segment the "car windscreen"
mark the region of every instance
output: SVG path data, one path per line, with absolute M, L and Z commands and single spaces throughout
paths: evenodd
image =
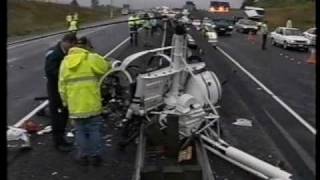
M 233 24 L 233 22 L 232 21 L 224 20 L 217 20 L 213 22 L 217 25 L 226 26 L 234 25 Z
M 284 32 L 285 35 L 292 36 L 301 36 L 302 34 L 302 32 L 300 30 L 296 29 L 285 29 Z

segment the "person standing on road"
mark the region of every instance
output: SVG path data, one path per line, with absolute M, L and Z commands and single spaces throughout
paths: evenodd
M 287 29 L 288 28 L 292 28 L 293 27 L 292 24 L 292 20 L 289 18 L 288 17 L 286 24 Z
M 70 14 L 69 13 L 66 17 L 67 27 L 69 27 L 72 20 L 72 15 Z
M 77 160 L 80 165 L 89 165 L 89 158 L 92 158 L 94 167 L 102 164 L 102 157 L 101 157 L 103 148 L 101 132 L 101 128 L 103 124 L 103 119 L 101 115 L 103 110 L 99 82 L 102 76 L 111 70 L 111 63 L 103 58 L 103 57 L 92 51 L 92 47 L 90 41 L 86 37 L 80 38 L 76 46 L 70 49 L 68 54 L 61 63 L 59 75 L 59 92 L 64 106 L 68 108 L 69 112 L 69 117 L 76 129 L 75 142 L 78 146 L 78 155 Z
M 129 20 L 128 23 L 130 34 L 130 44 L 133 45 L 133 42 L 137 47 L 138 43 L 138 21 L 139 19 L 137 15 L 135 14 L 131 16 L 130 16 L 128 20 Z
M 148 14 L 146 12 L 144 15 L 143 27 L 145 31 L 147 38 L 151 33 L 151 28 L 152 28 L 151 24 L 151 20 L 148 18 L 150 18 Z
M 266 48 L 266 43 L 267 39 L 268 31 L 267 21 L 264 21 L 261 26 L 260 30 L 262 37 L 262 50 L 265 50 Z
M 51 118 L 52 132 L 54 145 L 56 149 L 63 152 L 67 152 L 71 150 L 72 145 L 66 141 L 64 136 L 65 134 L 65 128 L 67 123 L 68 117 L 68 113 L 67 109 L 62 106 L 62 102 L 58 90 L 58 74 L 60 65 L 64 57 L 67 53 L 70 48 L 74 45 L 77 40 L 75 34 L 68 34 L 63 37 L 61 42 L 56 45 L 48 50 L 46 54 L 45 69 L 45 73 L 47 80 L 47 90 L 49 102 L 50 118 Z
M 78 29 L 78 22 L 76 20 L 72 19 L 72 21 L 70 23 L 69 29 L 67 29 L 73 33 L 76 33 Z

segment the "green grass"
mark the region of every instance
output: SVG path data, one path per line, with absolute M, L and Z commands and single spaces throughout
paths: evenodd
M 7 33 L 9 38 L 12 37 L 31 35 L 59 30 L 67 29 L 65 18 L 68 13 L 78 12 L 80 21 L 79 19 L 80 26 L 87 23 L 105 20 L 109 19 L 109 11 L 101 9 L 99 10 L 94 10 L 90 8 L 85 8 L 73 7 L 69 5 L 47 3 L 26 1 L 10 0 L 12 1 L 8 1 L 8 28 Z M 118 10 L 115 15 L 119 15 Z
M 260 7 L 264 7 L 266 12 L 266 19 L 268 20 L 269 28 L 272 30 L 277 27 L 280 26 L 285 26 L 287 18 L 291 18 L 293 22 L 293 26 L 305 30 L 311 27 L 315 27 L 315 2 L 311 0 L 261 0 L 255 5 Z

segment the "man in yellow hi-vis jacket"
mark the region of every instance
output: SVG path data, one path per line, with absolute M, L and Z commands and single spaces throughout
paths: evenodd
M 102 110 L 102 100 L 100 92 L 99 81 L 102 76 L 112 69 L 109 61 L 104 59 L 103 57 L 91 51 L 92 46 L 88 39 L 84 38 L 80 38 L 77 45 L 69 50 L 68 54 L 61 63 L 59 75 L 59 92 L 64 106 L 67 106 L 69 113 L 69 117 L 72 121 L 76 130 L 75 141 L 79 148 L 78 161 L 81 165 L 88 165 L 90 156 L 93 160 L 93 165 L 98 166 L 101 164 L 102 160 L 101 155 L 103 146 L 100 132 L 103 121 L 101 116 Z

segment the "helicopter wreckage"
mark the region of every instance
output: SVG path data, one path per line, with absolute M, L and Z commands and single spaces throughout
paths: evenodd
M 101 79 L 101 90 L 106 108 L 106 114 L 115 113 L 114 108 L 121 112 L 122 116 L 119 120 L 119 125 L 123 125 L 123 131 L 127 139 L 118 145 L 123 149 L 132 141 L 138 141 L 135 170 L 132 180 L 161 179 L 194 179 L 215 180 L 209 163 L 207 151 L 253 174 L 261 179 L 289 180 L 293 178 L 291 174 L 283 170 L 231 146 L 221 138 L 220 117 L 217 109 L 217 105 L 222 95 L 222 90 L 220 82 L 215 73 L 206 69 L 205 63 L 198 60 L 192 53 L 194 43 L 191 36 L 186 33 L 183 26 L 177 26 L 170 46 L 138 52 L 129 56 L 122 61 L 113 60 L 113 70 Z M 145 67 L 140 67 L 135 64 L 143 59 L 147 55 L 152 56 Z M 168 50 L 172 53 L 163 53 Z M 160 169 L 159 162 L 162 164 Z

